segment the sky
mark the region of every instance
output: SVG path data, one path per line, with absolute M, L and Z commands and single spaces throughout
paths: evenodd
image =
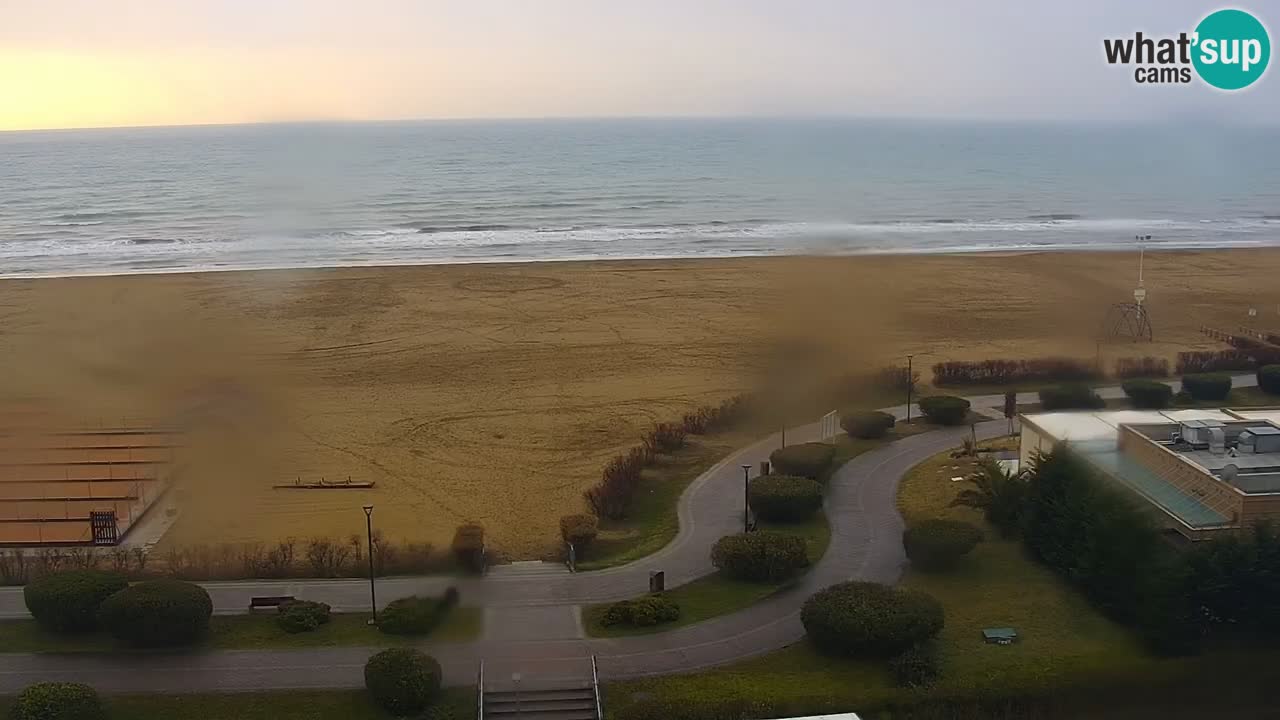
M 1130 69 L 1105 65 L 1102 38 L 1188 30 L 1220 4 L 1190 0 L 973 0 L 644 0 L 0 0 L 0 130 L 84 127 L 327 120 L 351 121 L 441 118 L 668 116 L 836 116 L 1078 121 L 1130 123 L 1173 118 L 1208 123 L 1280 123 L 1280 81 L 1274 68 L 1248 91 L 1226 94 L 1201 85 L 1139 86 Z M 1257 3 L 1256 15 L 1280 28 L 1280 8 Z

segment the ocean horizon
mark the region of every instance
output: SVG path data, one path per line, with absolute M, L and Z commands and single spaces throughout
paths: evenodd
M 231 125 L 0 133 L 0 276 L 17 277 L 390 265 L 766 256 L 771 255 L 1118 250 L 1134 247 L 1140 234 L 1150 250 L 1280 246 L 1280 130 L 1262 127 L 1219 129 L 1184 126 L 1123 127 L 833 119 L 612 119 L 608 120 L 509 120 Z

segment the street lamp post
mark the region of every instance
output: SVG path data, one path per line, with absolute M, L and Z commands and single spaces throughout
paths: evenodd
M 742 464 L 741 466 L 744 472 L 744 533 L 749 532 L 749 475 L 751 464 Z
M 906 423 L 910 425 L 911 419 L 912 390 L 913 388 L 913 370 L 912 365 L 913 355 L 909 354 L 907 356 L 908 362 L 907 391 L 906 414 Z
M 374 507 L 370 504 L 365 504 L 363 509 L 366 516 L 368 547 L 368 561 L 370 593 L 370 598 L 372 613 L 371 625 L 377 625 L 377 610 L 375 586 L 374 559 L 374 548 L 373 543 L 371 517 Z

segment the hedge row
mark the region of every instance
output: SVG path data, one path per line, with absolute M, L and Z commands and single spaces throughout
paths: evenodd
M 680 606 L 662 594 L 653 594 L 634 600 L 624 600 L 611 604 L 604 612 L 601 622 L 605 627 L 613 626 L 648 627 L 678 620 L 680 616 Z
M 750 509 L 759 518 L 766 521 L 781 522 L 799 522 L 809 519 L 823 504 L 823 489 L 819 483 L 808 478 L 784 475 L 764 475 L 751 480 L 748 486 L 748 501 Z
M 835 454 L 835 446 L 826 443 L 811 442 L 786 446 L 773 451 L 770 456 L 771 467 L 780 474 L 804 477 L 817 480 L 822 477 L 830 467 Z
M 723 537 L 712 547 L 712 560 L 715 567 L 734 579 L 756 582 L 779 582 L 789 578 L 810 564 L 804 540 L 798 536 L 767 531 L 760 531 Z
M 1143 357 L 1128 357 L 1116 359 L 1114 373 L 1118 379 L 1167 377 L 1170 375 L 1170 365 L 1168 359 L 1147 356 Z
M 1237 349 L 1230 350 L 1182 352 L 1178 354 L 1175 372 L 1180 375 L 1224 371 L 1238 371 L 1255 369 L 1257 363 L 1252 355 Z
M 950 361 L 938 363 L 933 366 L 934 384 L 939 386 L 1051 381 L 1080 381 L 1097 379 L 1101 375 L 1093 361 L 1058 357 L 1047 357 L 1017 360 Z
M 449 613 L 458 603 L 460 597 L 456 588 L 449 587 L 441 597 L 410 596 L 392 601 L 379 613 L 378 628 L 382 633 L 396 635 L 424 635 L 431 632 L 442 623 Z
M 685 445 L 688 434 L 698 434 L 728 428 L 740 422 L 749 412 L 751 401 L 748 395 L 739 395 L 725 400 L 717 406 L 705 406 L 684 416 L 680 423 L 660 423 L 643 436 L 640 445 L 612 459 L 604 468 L 599 482 L 584 492 L 584 498 L 596 516 L 615 520 L 627 517 L 636 491 L 642 479 L 642 471 L 653 462 L 657 454 L 674 452 Z

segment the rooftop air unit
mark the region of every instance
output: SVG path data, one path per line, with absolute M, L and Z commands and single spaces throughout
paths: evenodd
M 1239 435 L 1239 452 L 1244 453 L 1280 453 L 1280 428 L 1268 425 L 1248 428 Z
M 1221 421 L 1213 420 L 1191 420 L 1181 423 L 1180 434 L 1181 440 L 1194 446 L 1206 447 L 1211 443 L 1210 431 L 1214 429 L 1221 431 L 1224 425 Z
M 1207 429 L 1209 449 L 1210 454 L 1219 455 L 1225 454 L 1226 450 L 1225 443 L 1225 433 L 1222 427 L 1212 427 Z

